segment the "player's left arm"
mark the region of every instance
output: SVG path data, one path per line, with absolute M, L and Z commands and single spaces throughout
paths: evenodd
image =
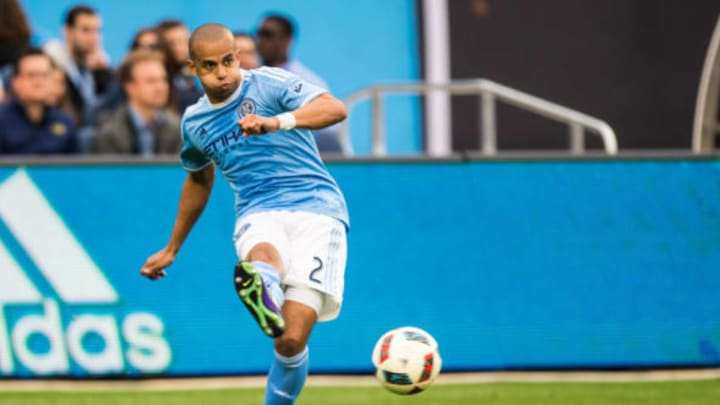
M 238 125 L 241 127 L 244 136 L 264 134 L 283 129 L 301 128 L 302 129 L 319 129 L 327 127 L 342 121 L 347 117 L 347 111 L 345 105 L 339 100 L 328 93 L 323 93 L 310 101 L 296 110 L 283 113 L 273 117 L 264 117 L 256 115 L 247 115 L 238 121 Z
M 345 105 L 339 100 L 328 93 L 323 93 L 304 106 L 287 114 L 292 114 L 295 119 L 295 126 L 300 128 L 311 129 L 319 129 L 327 127 L 342 121 L 347 118 L 347 111 Z M 281 124 L 281 117 L 276 115 L 275 119 Z

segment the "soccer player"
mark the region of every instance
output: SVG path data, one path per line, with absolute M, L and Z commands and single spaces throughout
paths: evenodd
M 274 338 L 275 358 L 270 368 L 266 393 L 266 404 L 293 404 L 302 389 L 308 370 L 307 340 L 316 322 L 334 319 L 338 314 L 342 303 L 346 254 L 346 232 L 349 222 L 344 197 L 321 160 L 311 131 L 342 121 L 346 116 L 345 106 L 325 90 L 304 81 L 281 69 L 265 67 L 252 70 L 240 70 L 231 31 L 220 24 L 206 24 L 196 29 L 190 39 L 190 68 L 202 84 L 205 95 L 184 113 L 182 125 L 183 147 L 181 153 L 182 166 L 189 172 L 182 189 L 176 221 L 168 244 L 148 259 L 140 271 L 143 276 L 156 280 L 166 275 L 165 269 L 173 262 L 180 247 L 204 208 L 211 192 L 216 165 L 235 193 L 236 222 L 234 244 L 240 261 L 235 267 L 235 287 L 240 298 L 266 334 Z

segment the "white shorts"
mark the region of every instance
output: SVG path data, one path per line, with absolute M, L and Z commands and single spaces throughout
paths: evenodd
M 347 253 L 346 232 L 345 225 L 337 219 L 328 216 L 307 212 L 278 210 L 252 213 L 241 218 L 237 221 L 233 238 L 237 254 L 241 260 L 245 260 L 252 248 L 260 243 L 268 243 L 274 246 L 279 253 L 284 267 L 281 284 L 285 292 L 285 299 L 300 302 L 316 310 L 319 321 L 329 321 L 338 316 L 343 301 L 344 277 Z

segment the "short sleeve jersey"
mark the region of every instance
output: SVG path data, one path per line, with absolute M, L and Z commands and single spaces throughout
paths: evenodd
M 205 95 L 195 104 L 187 109 L 183 117 L 181 163 L 187 171 L 199 171 L 214 162 L 233 190 L 235 198 L 235 211 L 238 218 L 254 212 L 273 210 L 307 211 L 333 217 L 350 226 L 345 200 L 337 184 L 321 160 L 312 132 L 306 129 L 280 130 L 269 134 L 244 137 L 236 122 L 245 115 L 252 114 L 268 117 L 298 109 L 327 91 L 304 81 L 288 72 L 278 68 L 262 67 L 254 70 L 241 70 L 242 79 L 239 87 L 224 103 L 212 104 Z

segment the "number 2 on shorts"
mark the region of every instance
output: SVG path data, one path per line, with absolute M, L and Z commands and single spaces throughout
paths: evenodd
M 319 257 L 316 256 L 312 259 L 317 262 L 317 267 L 310 272 L 309 276 L 309 280 L 316 283 L 321 284 L 322 284 L 321 280 L 317 279 L 314 275 L 321 270 L 322 270 L 323 266 L 323 262 L 322 261 Z

